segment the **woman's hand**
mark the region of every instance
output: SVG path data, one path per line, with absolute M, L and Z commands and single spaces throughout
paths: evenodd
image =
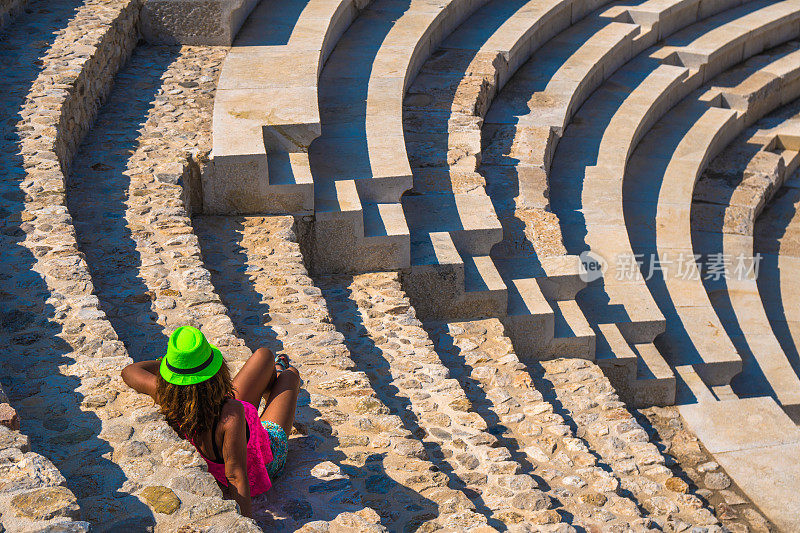
M 157 388 L 159 367 L 161 362 L 161 357 L 159 359 L 133 363 L 124 368 L 121 373 L 123 381 L 137 392 L 150 395 L 157 402 Z

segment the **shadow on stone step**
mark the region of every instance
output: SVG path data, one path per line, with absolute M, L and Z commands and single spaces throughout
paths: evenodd
M 128 63 L 118 74 L 108 103 L 100 111 L 96 124 L 76 155 L 67 185 L 67 204 L 73 219 L 80 248 L 85 255 L 100 304 L 131 357 L 136 361 L 151 359 L 163 355 L 168 338 L 164 331 L 179 324 L 158 324 L 159 314 L 170 316 L 175 313 L 166 308 L 159 313 L 153 306 L 179 301 L 186 296 L 181 289 L 170 285 L 171 265 L 162 263 L 157 249 L 144 256 L 137 248 L 137 241 L 145 239 L 152 233 L 144 224 L 159 210 L 146 214 L 134 203 L 129 206 L 131 196 L 141 189 L 140 177 L 131 174 L 139 162 L 130 157 L 141 146 L 141 125 L 147 121 L 163 82 L 161 78 L 178 56 L 180 47 L 141 46 L 136 49 Z M 158 291 L 152 290 L 144 279 L 145 275 L 161 284 Z M 186 318 L 186 324 L 200 327 L 199 322 Z M 132 220 L 129 211 L 135 214 Z
M 429 518 L 436 517 L 436 506 L 432 501 L 395 481 L 386 474 L 383 455 L 379 453 L 350 455 L 340 451 L 351 445 L 337 437 L 337 422 L 348 417 L 331 406 L 323 412 L 312 406 L 308 391 L 304 388 L 299 396 L 295 433 L 290 439 L 286 470 L 268 493 L 255 499 L 256 518 L 262 526 L 270 530 L 293 530 L 311 521 L 331 520 L 341 513 L 356 511 L 366 506 L 376 510 L 387 527 L 401 519 L 384 511 L 397 501 L 408 502 L 408 513 Z M 276 255 L 268 230 L 254 243 L 244 242 L 247 217 L 202 217 L 192 219 L 206 266 L 211 273 L 212 281 L 239 333 L 252 350 L 263 345 L 277 352 L 286 352 L 306 379 L 319 381 L 319 365 L 333 364 L 327 357 L 324 344 L 316 346 L 316 336 L 322 343 L 324 335 L 316 335 L 313 324 L 292 328 L 291 320 L 305 320 L 306 303 L 296 302 L 284 291 L 298 281 L 308 283 L 295 285 L 300 290 L 312 287 L 300 257 L 296 261 Z M 252 278 L 265 266 L 267 291 Z M 266 260 L 275 261 L 274 265 L 267 265 Z
M 448 486 L 466 494 L 476 507 L 476 511 L 488 517 L 492 516 L 492 511 L 484 502 L 480 494 L 468 488 L 468 484 L 455 473 L 447 452 L 431 439 L 425 439 L 429 436 L 412 407 L 412 403 L 408 391 L 402 391 L 395 385 L 391 365 L 391 356 L 382 350 L 364 324 L 361 317 L 361 311 L 350 286 L 353 282 L 353 276 L 343 275 L 339 276 L 317 276 L 314 281 L 321 289 L 337 330 L 345 337 L 345 343 L 358 370 L 366 373 L 380 401 L 390 409 L 391 413 L 399 416 L 403 422 L 403 427 L 422 442 L 428 459 L 449 478 Z M 487 523 L 501 530 L 505 530 L 505 525 L 490 518 Z
M 28 11 L 4 32 L 0 50 L 5 72 L 0 82 L 0 107 L 4 112 L 0 145 L 3 155 L 0 186 L 0 343 L 0 377 L 11 402 L 21 418 L 21 431 L 30 437 L 31 449 L 51 460 L 67 481 L 62 483 L 76 495 L 84 519 L 92 521 L 93 530 L 103 531 L 123 523 L 139 532 L 156 524 L 152 511 L 136 497 L 120 492 L 127 477 L 117 464 L 106 458 L 114 451 L 107 441 L 99 437 L 103 423 L 92 409 L 115 392 L 104 384 L 103 365 L 115 356 L 114 335 L 104 318 L 84 293 L 89 280 L 82 268 L 76 269 L 80 259 L 77 250 L 61 242 L 62 235 L 71 232 L 69 217 L 57 191 L 53 191 L 54 201 L 49 206 L 34 202 L 23 190 L 34 177 L 51 174 L 54 185 L 64 178 L 59 168 L 69 166 L 69 162 L 27 158 L 20 155 L 19 142 L 32 140 L 29 129 L 16 127 L 24 120 L 19 112 L 41 70 L 43 53 L 61 33 L 54 31 L 65 26 L 82 1 L 57 2 L 30 2 Z M 96 372 L 99 383 L 91 389 L 80 389 L 82 375 L 87 383 Z M 72 375 L 65 375 L 64 367 L 69 365 Z M 21 479 L 20 489 L 24 489 L 26 481 Z

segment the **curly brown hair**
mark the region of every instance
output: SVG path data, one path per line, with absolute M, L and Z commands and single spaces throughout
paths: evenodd
M 206 431 L 211 429 L 213 422 L 219 417 L 223 404 L 229 399 L 234 398 L 234 390 L 228 365 L 223 361 L 221 368 L 214 376 L 200 383 L 189 385 L 176 385 L 168 382 L 158 375 L 157 395 L 161 413 L 165 416 L 168 423 L 178 434 L 185 438 L 195 439 Z

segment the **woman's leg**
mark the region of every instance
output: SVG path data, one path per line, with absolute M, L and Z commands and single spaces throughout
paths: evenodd
M 301 382 L 298 371 L 293 367 L 289 367 L 287 370 L 280 372 L 270 392 L 265 410 L 261 417 L 262 421 L 271 421 L 281 426 L 288 437 L 291 433 L 292 427 L 294 421 L 297 401 Z
M 232 380 L 235 391 L 235 399 L 246 401 L 258 408 L 261 398 L 265 396 L 274 383 L 276 375 L 273 351 L 263 347 L 255 351 Z

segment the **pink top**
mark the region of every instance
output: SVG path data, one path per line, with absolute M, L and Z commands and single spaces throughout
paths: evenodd
M 256 407 L 245 401 L 237 400 L 243 405 L 249 436 L 247 444 L 247 469 L 250 485 L 251 497 L 267 491 L 271 488 L 271 482 L 267 470 L 266 465 L 273 461 L 273 456 L 269 436 L 266 430 L 261 423 Z M 224 486 L 229 486 L 225 474 L 225 468 L 224 463 L 214 461 L 204 456 L 195 443 L 190 439 L 207 463 L 209 472 Z M 212 440 L 214 431 L 212 429 Z

